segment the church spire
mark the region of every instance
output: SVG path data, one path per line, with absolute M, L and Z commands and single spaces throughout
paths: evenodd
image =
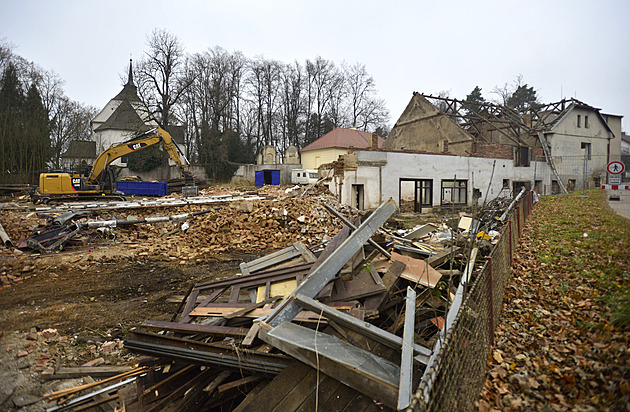
M 132 59 L 130 59 L 129 69 L 128 80 L 127 85 L 134 85 L 133 82 L 132 62 Z

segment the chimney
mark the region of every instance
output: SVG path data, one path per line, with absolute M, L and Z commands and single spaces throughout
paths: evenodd
M 378 149 L 378 136 L 376 133 L 372 133 L 372 137 L 371 146 L 372 149 Z

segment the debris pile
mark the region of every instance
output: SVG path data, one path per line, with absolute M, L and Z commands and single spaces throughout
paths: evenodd
M 385 409 L 406 408 L 421 378 L 418 374 L 431 359 L 438 335 L 447 327 L 449 308 L 456 303 L 463 284 L 471 279 L 478 267 L 476 236 L 468 236 L 469 245 L 458 246 L 453 242 L 430 243 L 441 230 L 438 225 L 429 225 L 400 236 L 390 234 L 383 226 L 396 207 L 390 199 L 363 221 L 347 222 L 337 235 L 320 245 L 308 245 L 300 241 L 269 255 L 241 264 L 239 275 L 192 286 L 171 318 L 148 320 L 127 335 L 124 348 L 141 356 L 138 360 L 139 375 L 132 378 L 136 388 L 132 391 L 116 386 L 108 391 L 141 410 L 158 410 L 168 405 L 183 409 L 207 410 L 220 407 L 231 410 L 260 410 L 262 399 L 270 405 L 311 408 L 318 402 L 321 410 L 341 410 L 351 402 L 371 404 L 375 401 Z M 341 213 L 331 212 L 326 219 L 333 220 Z M 327 391 L 317 392 L 315 381 Z M 275 220 L 282 228 L 281 212 Z M 120 375 L 120 381 L 132 379 L 127 375 Z M 452 232 L 459 238 L 465 231 Z M 63 393 L 58 400 L 66 401 Z
M 252 251 L 279 249 L 296 241 L 303 241 L 310 245 L 326 241 L 339 230 L 339 222 L 329 219 L 327 213 L 317 197 L 302 197 L 266 200 L 256 197 L 252 201 L 247 198 L 232 198 L 213 203 L 219 206 L 208 209 L 206 204 L 192 204 L 163 207 L 152 205 L 146 207 L 100 208 L 73 211 L 57 210 L 45 210 L 25 215 L 6 210 L 6 221 L 16 219 L 29 222 L 35 228 L 25 236 L 26 222 L 20 225 L 10 224 L 8 231 L 9 238 L 23 240 L 15 242 L 18 249 L 29 249 L 42 253 L 58 252 L 69 245 L 84 245 L 115 240 L 119 243 L 128 243 L 144 256 L 174 255 L 184 260 L 197 259 L 209 253 L 229 250 Z
M 179 308 L 168 318 L 147 320 L 127 335 L 124 347 L 136 356 L 134 368 L 102 381 L 46 394 L 47 399 L 56 400 L 59 409 L 107 403 L 111 406 L 157 411 L 168 405 L 177 409 L 204 410 L 214 409 L 259 410 L 261 399 L 282 410 L 309 409 L 317 402 L 319 410 L 340 410 L 355 404 L 379 406 L 388 409 L 405 409 L 423 376 L 419 373 L 431 365 L 462 301 L 464 287 L 474 279 L 486 253 L 500 236 L 501 215 L 508 202 L 496 205 L 476 216 L 461 214 L 457 221 L 419 226 L 411 230 L 392 232 L 384 226 L 396 208 L 391 198 L 363 220 L 357 216 L 347 218 L 349 210 L 327 196 L 296 188 L 270 199 L 215 196 L 214 202 L 176 204 L 177 197 L 163 202 L 143 201 L 60 211 L 48 207 L 29 217 L 44 220 L 17 246 L 45 253 L 96 242 L 125 244 L 136 256 L 161 258 L 181 263 L 201 261 L 207 255 L 236 250 L 247 252 L 269 250 L 277 252 L 240 264 L 240 272 L 230 277 L 193 285 L 179 301 Z M 95 352 L 94 362 L 108 359 Z M 119 344 L 109 344 L 108 349 L 119 351 Z M 110 386 L 93 391 L 97 384 Z

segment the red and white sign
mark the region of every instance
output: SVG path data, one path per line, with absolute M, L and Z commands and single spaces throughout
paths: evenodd
M 619 161 L 612 161 L 608 163 L 607 168 L 608 173 L 615 175 L 623 173 L 625 170 L 625 164 Z
M 630 185 L 601 185 L 602 189 L 613 190 L 630 190 Z

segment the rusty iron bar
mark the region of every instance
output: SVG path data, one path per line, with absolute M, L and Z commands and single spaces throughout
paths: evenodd
M 485 258 L 488 264 L 488 271 L 489 301 L 490 329 L 490 340 L 491 346 L 494 346 L 494 330 L 495 326 L 494 321 L 494 310 L 493 287 L 493 273 L 492 268 L 493 270 L 492 257 L 487 255 Z
M 508 222 L 509 242 L 509 249 L 510 267 L 514 266 L 513 265 L 513 246 L 512 242 L 513 242 L 512 238 L 513 234 L 512 229 L 512 222 L 511 218 Z

